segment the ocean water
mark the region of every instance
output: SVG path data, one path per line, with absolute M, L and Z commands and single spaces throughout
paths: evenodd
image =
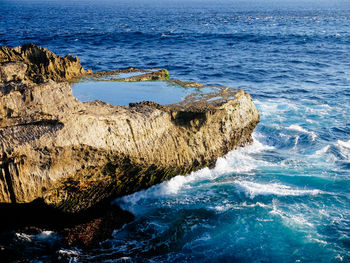
M 2 245 L 18 248 L 18 257 L 31 262 L 59 261 L 64 262 L 350 262 L 350 1 L 244 1 L 104 1 L 6 1 L 0 1 L 0 44 L 14 47 L 31 41 L 62 55 L 69 53 L 79 56 L 84 67 L 97 71 L 129 67 L 152 68 L 168 68 L 172 78 L 212 85 L 224 85 L 249 91 L 261 115 L 261 121 L 255 131 L 253 145 L 232 152 L 218 160 L 214 169 L 204 169 L 185 176 L 179 176 L 147 190 L 114 201 L 137 216 L 135 221 L 114 232 L 113 237 L 90 251 L 61 247 L 57 234 L 49 231 L 33 236 L 16 233 L 12 240 Z

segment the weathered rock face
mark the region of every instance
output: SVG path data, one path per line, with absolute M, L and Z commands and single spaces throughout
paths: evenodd
M 52 52 L 44 48 L 31 44 L 27 44 L 13 49 L 5 46 L 0 47 L 0 64 L 7 62 L 22 62 L 26 64 L 28 68 L 25 78 L 34 82 L 39 83 L 45 80 L 50 79 L 59 82 L 68 80 L 85 75 L 92 72 L 90 71 L 85 71 L 81 65 L 79 59 L 70 55 L 63 57 L 57 56 Z
M 9 62 L 7 63 L 3 63 L 1 67 L 0 68 L 0 83 L 5 83 L 13 81 L 19 81 L 23 80 L 26 76 L 27 65 L 22 63 L 14 62 Z
M 40 197 L 47 203 L 66 212 L 76 212 L 84 210 L 112 197 L 127 195 L 161 182 L 179 174 L 183 174 L 207 166 L 212 166 L 218 157 L 239 146 L 244 146 L 252 141 L 251 133 L 259 121 L 259 114 L 248 94 L 242 90 L 234 91 L 226 89 L 221 91 L 222 100 L 192 99 L 176 105 L 163 106 L 152 102 L 132 103 L 128 107 L 111 105 L 98 101 L 82 103 L 73 97 L 70 87 L 67 83 L 57 83 L 51 80 L 40 84 L 36 84 L 23 80 L 26 67 L 20 63 L 12 63 L 10 70 L 8 63 L 0 68 L 0 72 L 7 72 L 0 85 L 0 202 L 17 203 L 30 202 Z M 5 77 L 13 75 L 17 77 Z

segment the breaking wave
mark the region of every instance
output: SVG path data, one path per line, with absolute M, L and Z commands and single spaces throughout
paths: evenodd
M 258 139 L 259 134 L 253 133 L 253 143 L 250 145 L 230 152 L 224 157 L 218 159 L 214 168 L 213 169 L 205 168 L 187 175 L 182 176 L 180 175 L 160 184 L 133 194 L 117 199 L 116 202 L 121 204 L 122 207 L 130 209 L 130 205 L 137 203 L 140 199 L 160 197 L 161 196 L 174 195 L 178 194 L 182 189 L 191 187 L 190 183 L 206 180 L 213 180 L 221 176 L 229 174 L 235 174 L 248 173 L 252 171 L 260 165 L 271 165 L 264 161 L 255 159 L 252 155 L 268 150 L 273 150 L 274 147 L 263 144 Z M 127 206 L 124 204 L 130 204 Z
M 323 191 L 316 189 L 303 189 L 293 188 L 290 186 L 285 185 L 277 183 L 272 183 L 264 184 L 255 182 L 247 181 L 236 181 L 235 183 L 237 187 L 241 190 L 248 196 L 251 198 L 253 198 L 258 195 L 267 195 L 286 196 L 290 196 L 311 195 L 315 195 L 324 193 Z

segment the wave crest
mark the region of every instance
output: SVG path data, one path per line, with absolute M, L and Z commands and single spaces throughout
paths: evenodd
M 315 195 L 324 193 L 323 191 L 316 189 L 303 189 L 293 188 L 289 186 L 277 183 L 270 183 L 266 184 L 258 183 L 250 181 L 236 181 L 235 183 L 239 189 L 240 190 L 245 193 L 248 197 L 253 198 L 258 195 L 265 195 L 288 196 L 292 196 L 311 195 Z
M 231 174 L 248 173 L 255 169 L 259 165 L 267 165 L 267 163 L 263 161 L 254 159 L 251 155 L 262 151 L 274 149 L 274 147 L 266 145 L 258 141 L 257 137 L 261 135 L 253 133 L 253 144 L 230 152 L 224 157 L 218 159 L 214 168 L 213 169 L 205 168 L 187 175 L 174 177 L 168 181 L 162 183 L 151 187 L 151 188 L 117 199 L 116 202 L 122 201 L 120 205 L 126 209 L 130 209 L 130 205 L 126 207 L 122 204 L 135 204 L 142 199 L 149 198 L 153 198 L 161 196 L 178 194 L 180 190 L 186 188 L 186 189 L 191 188 L 191 183 L 206 180 L 212 180 L 222 175 Z

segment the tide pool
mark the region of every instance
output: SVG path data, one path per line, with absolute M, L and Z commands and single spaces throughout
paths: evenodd
M 176 103 L 184 100 L 186 96 L 195 93 L 200 93 L 199 89 L 191 88 L 185 88 L 174 83 L 163 81 L 126 82 L 118 81 L 90 81 L 86 80 L 86 81 L 79 82 L 72 85 L 73 95 L 78 99 L 83 102 L 87 101 L 100 100 L 115 105 L 128 105 L 132 102 L 151 101 L 164 105 Z

